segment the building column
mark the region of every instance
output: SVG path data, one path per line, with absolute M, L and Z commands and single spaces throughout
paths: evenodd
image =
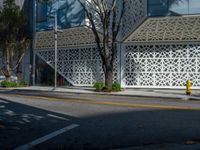
M 24 53 L 24 56 L 22 64 L 22 76 L 25 81 L 30 81 L 30 52 L 31 48 L 29 46 L 29 49 L 28 47 Z
M 122 43 L 120 43 L 120 83 L 122 88 L 126 87 L 125 86 L 125 78 L 123 77 L 125 77 L 124 73 L 125 63 L 125 45 Z
M 36 60 L 36 55 L 34 51 L 33 53 L 33 60 L 32 73 L 32 85 L 35 86 L 35 73 L 36 65 L 36 61 L 35 58 Z

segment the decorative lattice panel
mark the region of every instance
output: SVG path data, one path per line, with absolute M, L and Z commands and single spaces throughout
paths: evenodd
M 147 0 L 126 0 L 125 9 L 124 17 L 123 17 L 121 33 L 122 37 L 126 37 L 128 35 L 133 32 L 136 27 L 141 24 L 142 21 L 146 18 L 147 14 Z
M 103 81 L 104 79 L 104 74 L 101 65 L 101 61 L 100 57 L 96 48 L 96 46 L 89 46 L 91 47 L 79 48 L 67 48 L 59 49 L 58 52 L 58 73 L 62 75 L 65 79 L 73 85 L 80 86 L 91 86 L 96 81 Z M 36 50 L 36 55 L 37 55 L 53 68 L 54 68 L 54 50 L 50 49 L 48 50 Z M 114 81 L 118 81 L 119 77 L 119 66 L 118 59 L 116 59 L 116 61 L 114 65 Z
M 200 87 L 200 44 L 162 44 L 142 45 L 138 44 L 136 45 L 125 45 L 125 62 L 124 66 L 125 68 L 124 72 L 125 84 L 128 87 L 179 87 L 184 86 L 187 79 L 191 79 L 193 87 Z
M 168 41 L 200 41 L 200 16 L 187 16 L 181 17 L 183 16 L 179 17 L 172 17 L 152 18 L 148 18 L 133 34 L 129 36 L 126 42 L 149 42 Z
M 64 28 L 63 33 L 58 33 L 58 47 L 68 47 L 84 45 L 88 45 L 95 44 L 94 35 L 92 31 L 89 28 L 85 27 L 77 27 L 75 28 L 65 29 Z M 54 48 L 54 31 L 45 31 L 41 32 L 37 32 L 36 34 L 35 41 L 35 49 L 41 49 Z

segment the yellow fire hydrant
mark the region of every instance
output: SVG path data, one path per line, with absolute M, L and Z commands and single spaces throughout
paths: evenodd
M 191 95 L 191 82 L 192 81 L 188 80 L 186 82 L 186 95 Z

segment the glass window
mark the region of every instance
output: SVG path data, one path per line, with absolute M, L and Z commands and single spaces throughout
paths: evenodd
M 200 12 L 200 0 L 190 0 L 189 3 L 189 14 L 199 14 Z
M 85 17 L 85 13 L 81 5 L 78 0 L 60 0 L 56 1 L 52 1 L 47 3 L 37 3 L 36 22 L 36 30 L 38 31 L 52 29 L 52 28 L 54 25 L 54 21 L 51 19 L 46 16 L 53 15 L 57 12 L 58 22 L 58 27 L 61 28 L 68 28 L 78 26 L 80 26 L 84 24 Z
M 148 15 L 151 16 L 173 16 L 184 15 L 195 14 L 199 14 L 200 12 L 200 0 L 149 0 L 148 3 Z
M 148 4 L 149 6 L 148 5 L 149 12 L 149 16 L 155 16 L 166 15 L 168 11 L 168 0 L 149 0 Z
M 169 15 L 175 15 L 188 14 L 189 12 L 188 0 L 169 0 Z
M 47 16 L 47 7 L 46 3 L 39 3 L 38 5 L 37 3 L 36 14 L 36 22 L 45 22 L 47 19 L 46 14 Z

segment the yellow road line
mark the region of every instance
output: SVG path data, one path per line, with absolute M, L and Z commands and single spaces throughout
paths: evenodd
M 32 96 L 17 94 L 0 94 L 0 96 L 9 96 L 13 97 L 30 98 L 36 99 L 51 100 L 61 100 L 67 102 L 84 103 L 94 104 L 103 105 L 121 106 L 128 107 L 139 107 L 152 108 L 169 109 L 188 110 L 200 110 L 200 108 L 196 108 L 180 106 L 166 105 L 149 104 L 135 103 L 118 102 L 108 101 L 89 100 L 77 99 L 60 98 L 54 98 L 42 96 Z

